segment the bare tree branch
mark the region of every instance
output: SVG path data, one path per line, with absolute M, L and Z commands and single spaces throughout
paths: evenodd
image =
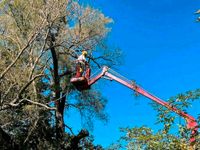
M 73 136 L 74 134 L 72 128 L 65 124 L 65 127 L 69 129 L 69 130 L 72 134 Z
M 38 34 L 38 32 L 37 32 L 35 33 L 34 33 L 28 41 L 27 45 L 23 48 L 22 48 L 17 56 L 13 62 L 2 72 L 0 76 L 0 81 L 4 76 L 10 69 L 17 61 L 25 50 L 29 47 L 32 42 L 34 41 Z
M 32 127 L 27 136 L 23 143 L 24 145 L 29 139 L 29 138 L 33 132 L 36 127 L 39 120 L 39 117 L 34 123 L 33 127 Z
M 11 105 L 15 103 L 20 99 L 21 95 L 28 87 L 34 80 L 40 77 L 45 76 L 44 74 L 39 74 L 37 75 L 28 82 L 27 81 L 26 86 L 25 84 L 23 88 L 22 86 L 22 88 L 19 92 L 17 98 L 15 99 L 10 103 Z
M 21 103 L 26 102 L 30 102 L 32 104 L 40 106 L 45 108 L 49 110 L 56 110 L 56 108 L 54 107 L 50 107 L 44 104 L 37 102 L 24 98 L 25 99 L 20 100 L 19 103 L 15 103 L 17 104 L 10 102 L 12 103 L 9 103 L 10 106 L 15 107 L 19 106 Z
M 41 49 L 40 55 L 37 57 L 31 70 L 31 72 L 29 78 L 30 79 L 31 79 L 36 66 L 40 58 L 43 56 L 45 49 L 44 49 L 46 45 L 47 39 L 47 37 L 49 33 L 49 28 L 45 36 L 45 41 Z
M 29 85 L 35 80 L 40 77 L 46 76 L 43 74 L 39 74 L 34 77 L 28 82 L 27 83 L 20 91 L 18 95 L 18 97 L 20 97 L 22 93 L 26 90 L 26 87 L 27 89 Z
M 3 103 L 4 98 L 8 95 L 11 90 L 16 84 L 15 82 L 14 84 L 12 84 L 1 98 L 1 100 L 2 98 L 1 103 Z

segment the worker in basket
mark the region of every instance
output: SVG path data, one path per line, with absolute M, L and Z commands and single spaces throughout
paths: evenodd
M 86 73 L 85 77 L 88 78 L 89 78 L 90 74 L 90 70 L 88 62 L 86 60 L 87 55 L 87 51 L 85 50 L 83 50 L 81 55 L 77 58 L 76 63 L 76 76 L 75 77 L 77 78 L 82 77 L 83 74 L 86 69 Z

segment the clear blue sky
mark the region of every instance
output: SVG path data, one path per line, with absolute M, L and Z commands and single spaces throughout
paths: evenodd
M 179 93 L 198 88 L 200 88 L 200 62 L 200 23 L 195 22 L 196 15 L 193 13 L 200 8 L 200 1 L 194 0 L 89 0 L 90 4 L 99 9 L 108 16 L 113 18 L 114 22 L 112 31 L 108 37 L 108 41 L 113 45 L 121 48 L 124 54 L 124 65 L 120 66 L 118 72 L 131 79 L 133 79 L 145 89 L 165 100 Z M 148 103 L 151 101 L 141 96 L 136 99 L 133 95 L 132 91 L 117 83 L 108 81 L 106 86 L 102 89 L 103 95 L 109 100 L 106 109 L 109 115 L 109 121 L 106 125 L 96 120 L 93 133 L 95 137 L 95 143 L 107 146 L 118 139 L 120 136 L 119 127 L 132 127 L 146 125 L 152 127 L 155 131 L 159 126 L 155 124 L 156 114 Z M 195 117 L 199 114 L 200 106 L 199 102 L 192 107 L 191 112 Z

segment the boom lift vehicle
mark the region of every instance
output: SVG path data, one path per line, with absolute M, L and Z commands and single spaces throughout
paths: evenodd
M 100 79 L 104 77 L 106 77 L 106 79 L 113 80 L 117 81 L 118 82 L 132 90 L 133 90 L 138 93 L 161 105 L 174 112 L 185 119 L 187 124 L 187 128 L 190 130 L 191 130 L 190 142 L 190 146 L 194 146 L 196 141 L 196 139 L 195 137 L 198 133 L 198 125 L 195 119 L 195 118 L 180 110 L 175 107 L 167 102 L 164 101 L 157 97 L 153 95 L 147 91 L 143 89 L 139 86 L 128 81 L 124 79 L 120 76 L 115 75 L 115 73 L 112 73 L 111 69 L 106 66 L 104 66 L 99 74 L 97 74 L 94 78 L 90 78 L 90 68 L 86 68 L 86 71 L 85 76 L 77 77 L 79 78 L 75 77 L 71 78 L 70 82 L 80 91 L 88 89 L 90 89 L 91 84 L 92 85 Z

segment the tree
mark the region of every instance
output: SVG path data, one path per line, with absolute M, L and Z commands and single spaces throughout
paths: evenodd
M 89 52 L 89 61 L 92 68 L 98 68 L 105 64 L 112 66 L 117 64 L 115 60 L 120 54 L 119 50 L 110 50 L 105 44 L 105 40 L 107 33 L 111 30 L 107 25 L 113 21 L 101 12 L 89 6 L 83 6 L 76 1 L 68 0 L 4 0 L 0 2 L 0 17 L 1 21 L 0 30 L 0 90 L 0 109 L 1 113 L 0 120 L 0 136 L 1 137 L 0 143 L 5 149 L 9 145 L 13 148 L 27 148 L 42 149 L 47 148 L 56 149 L 58 146 L 64 149 L 74 149 L 79 148 L 84 138 L 90 136 L 87 130 L 81 130 L 77 135 L 73 135 L 72 128 L 65 124 L 64 119 L 64 112 L 72 108 L 76 108 L 88 121 L 95 117 L 103 120 L 107 119 L 104 110 L 106 103 L 106 99 L 102 97 L 101 93 L 95 89 L 87 91 L 79 92 L 71 85 L 69 81 L 73 74 L 74 70 L 74 61 L 83 48 Z

